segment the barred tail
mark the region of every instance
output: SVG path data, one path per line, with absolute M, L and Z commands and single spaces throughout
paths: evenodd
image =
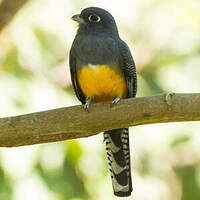
M 104 132 L 104 140 L 106 144 L 106 148 L 109 167 L 109 168 L 111 175 L 112 184 L 114 192 L 115 195 L 118 196 L 122 197 L 126 196 L 130 196 L 132 191 L 131 168 L 130 170 L 130 160 L 129 139 L 129 132 L 128 128 L 122 128 L 124 129 L 120 129 L 112 130 Z

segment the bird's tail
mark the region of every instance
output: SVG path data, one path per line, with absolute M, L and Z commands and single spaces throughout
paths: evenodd
M 115 195 L 121 197 L 126 196 L 130 196 L 132 191 L 131 168 L 130 170 L 130 160 L 129 139 L 129 132 L 128 128 L 124 128 L 120 129 L 112 130 L 104 132 L 104 140 L 106 144 L 106 148 L 109 167 L 109 168 L 111 175 L 112 184 L 114 192 Z

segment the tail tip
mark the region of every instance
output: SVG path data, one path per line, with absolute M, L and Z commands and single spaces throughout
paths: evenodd
M 114 190 L 114 195 L 118 196 L 119 197 L 127 197 L 131 195 L 132 190 L 125 192 L 121 191 L 115 192 Z

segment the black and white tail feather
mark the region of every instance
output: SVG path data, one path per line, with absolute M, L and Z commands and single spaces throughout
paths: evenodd
M 128 128 L 123 128 L 121 129 L 117 129 L 104 132 L 104 140 L 106 144 L 106 148 L 109 167 L 109 168 L 111 175 L 112 184 L 114 192 L 115 195 L 118 196 L 122 197 L 126 196 L 130 196 L 132 191 L 132 184 L 131 175 L 130 160 L 129 139 L 129 132 Z

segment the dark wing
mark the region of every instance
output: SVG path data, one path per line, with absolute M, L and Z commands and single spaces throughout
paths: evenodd
M 128 91 L 128 98 L 131 98 L 136 96 L 137 88 L 137 77 L 135 63 L 131 54 L 130 50 L 128 46 L 124 41 L 120 40 L 120 46 L 119 44 L 120 49 L 120 52 L 122 56 L 122 60 L 123 70 L 125 77 L 127 87 Z
M 73 53 L 73 49 L 71 49 L 70 52 L 70 69 L 72 84 L 76 95 L 79 100 L 80 100 L 84 105 L 86 100 L 85 97 L 82 92 L 77 79 L 76 64 L 76 59 L 74 54 Z

